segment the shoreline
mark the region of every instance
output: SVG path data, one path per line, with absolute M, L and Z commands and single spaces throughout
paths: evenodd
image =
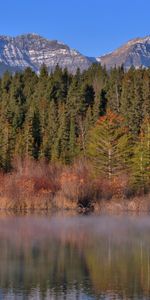
M 122 177 L 116 180 L 112 181 L 99 177 L 94 177 L 92 171 L 86 161 L 81 160 L 70 166 L 64 166 L 52 164 L 49 165 L 43 162 L 28 161 L 24 163 L 24 165 L 19 166 L 11 173 L 0 173 L 0 210 L 9 210 L 17 212 L 21 211 L 25 212 L 26 211 L 73 211 L 79 213 L 92 213 L 110 212 L 114 213 L 123 212 L 150 212 L 150 194 L 149 190 L 145 191 L 143 190 L 135 191 L 129 184 L 126 177 Z
M 68 199 L 64 199 L 56 197 L 52 199 L 43 198 L 35 197 L 28 199 L 19 199 L 15 200 L 10 198 L 0 197 L 0 212 L 4 211 L 18 213 L 18 212 L 27 213 L 33 213 L 37 212 L 41 213 L 43 212 L 47 213 L 64 212 L 74 212 L 78 214 L 91 213 L 95 214 L 102 213 L 135 213 L 150 213 L 150 194 L 142 196 L 136 196 L 129 199 L 125 198 L 115 198 L 115 195 L 111 200 L 102 199 L 98 201 L 91 201 L 91 206 L 84 207 L 79 204 L 78 205 L 78 201 L 72 201 Z

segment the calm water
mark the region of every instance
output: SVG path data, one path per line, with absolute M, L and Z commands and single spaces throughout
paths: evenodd
M 66 299 L 70 300 L 79 299 L 87 300 L 98 299 L 150 299 L 150 217 L 118 216 L 120 217 L 102 216 L 96 217 L 92 216 L 80 217 L 75 216 L 69 217 L 55 216 L 41 217 L 37 216 L 23 217 L 12 217 L 0 217 L 0 299 L 18 300 L 23 299 L 52 299 Z

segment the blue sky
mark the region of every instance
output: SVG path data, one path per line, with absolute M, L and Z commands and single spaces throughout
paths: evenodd
M 64 42 L 73 48 L 77 49 L 83 54 L 91 56 L 97 56 L 109 52 L 113 50 L 130 39 L 150 34 L 150 0 L 54 0 L 1 0 L 0 7 L 0 34 L 5 35 L 13 35 L 13 36 L 24 33 L 36 33 L 50 39 L 57 39 Z

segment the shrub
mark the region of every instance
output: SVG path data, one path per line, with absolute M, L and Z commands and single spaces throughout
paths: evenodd
M 70 167 L 65 169 L 61 176 L 61 191 L 63 196 L 67 199 L 71 201 L 75 201 L 77 204 L 77 206 L 87 207 L 91 207 L 95 197 L 95 188 L 94 183 L 91 179 L 91 175 L 90 168 L 86 160 L 80 160 Z

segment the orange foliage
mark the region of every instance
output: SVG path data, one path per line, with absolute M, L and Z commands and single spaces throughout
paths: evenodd
M 122 123 L 124 119 L 123 117 L 109 110 L 108 110 L 106 115 L 102 116 L 101 116 L 97 122 L 97 124 L 100 124 L 106 121 L 110 123 L 108 124 L 112 124 L 117 121 L 118 122 Z
M 80 207 L 82 209 L 86 208 L 90 209 L 103 200 L 119 199 L 118 200 L 124 199 L 128 190 L 128 180 L 127 176 L 123 175 L 118 178 L 114 178 L 112 181 L 97 177 L 98 178 L 93 177 L 91 167 L 86 160 L 80 160 L 71 166 L 63 167 L 59 165 L 49 165 L 42 162 L 36 163 L 32 161 L 23 162 L 23 165 L 16 165 L 15 170 L 12 174 L 0 174 L 0 208 L 11 208 L 20 209 L 30 208 L 34 209 L 37 208 L 48 209 L 51 207 L 57 208 L 76 209 Z

